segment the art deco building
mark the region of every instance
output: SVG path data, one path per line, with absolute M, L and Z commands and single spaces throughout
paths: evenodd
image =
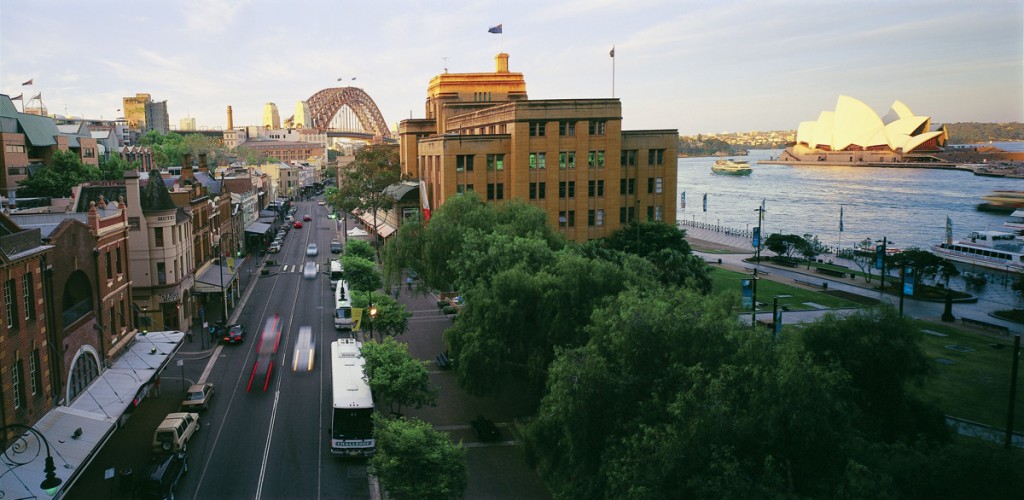
M 864 103 L 851 97 L 840 95 L 834 111 L 822 111 L 816 121 L 801 122 L 797 132 L 796 144 L 785 151 L 779 161 L 814 162 L 826 162 L 831 164 L 884 163 L 898 163 L 918 161 L 935 161 L 925 153 L 941 151 L 948 140 L 948 133 L 944 125 L 932 125 L 930 118 L 926 116 L 916 116 L 903 102 L 895 101 L 886 115 L 881 117 Z
M 548 215 L 548 221 L 569 239 L 580 241 L 605 237 L 635 218 L 675 223 L 677 130 L 649 130 L 623 131 L 621 102 L 617 98 L 528 100 L 523 74 L 508 71 L 508 53 L 497 54 L 495 73 L 446 73 L 435 76 L 427 87 L 426 118 L 403 120 L 400 125 L 402 174 L 419 181 L 424 212 L 463 192 L 477 191 L 484 200 L 495 202 L 517 198 L 541 207 Z

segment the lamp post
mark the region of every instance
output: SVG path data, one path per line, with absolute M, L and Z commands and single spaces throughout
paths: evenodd
M 228 320 L 228 314 L 226 294 L 224 289 L 223 270 L 223 259 L 221 252 L 220 242 L 221 238 L 219 234 L 214 234 L 214 244 L 217 255 L 218 272 L 220 280 L 220 284 L 222 299 L 222 304 L 223 308 L 222 313 L 222 321 L 225 326 Z
M 28 452 L 29 445 L 25 436 L 30 433 L 45 446 L 46 454 L 44 466 L 44 479 L 39 486 L 49 495 L 54 497 L 63 481 L 54 474 L 56 470 L 47 439 L 38 430 L 26 425 L 14 423 L 0 427 L 0 435 L 6 442 L 7 430 L 12 429 L 26 431 L 14 440 L 14 444 L 10 449 L 16 455 Z M 31 457 L 28 461 L 20 462 L 9 454 L 9 450 L 5 449 L 3 453 L 6 462 L 13 467 L 23 466 L 31 463 L 38 454 L 38 450 L 33 453 L 28 453 Z M 75 439 L 82 433 L 77 432 L 71 437 Z M 4 492 L 0 491 L 0 497 Z
M 766 209 L 760 206 L 754 210 L 758 213 L 758 220 L 755 250 L 755 260 L 759 265 L 760 260 L 761 238 L 762 223 Z
M 887 254 L 887 237 L 883 236 L 881 249 L 881 253 L 876 257 L 880 264 L 879 268 L 881 272 L 881 278 L 880 276 L 881 284 L 881 290 L 884 294 L 886 269 L 885 268 L 885 262 Z
M 377 308 L 373 305 L 372 298 L 372 291 L 369 292 L 369 298 L 370 308 L 369 312 L 371 320 L 370 322 L 370 326 L 371 340 L 375 339 L 374 338 L 374 325 L 376 316 L 378 312 Z

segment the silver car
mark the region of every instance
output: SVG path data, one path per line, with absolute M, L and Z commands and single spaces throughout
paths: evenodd
M 310 326 L 301 326 L 299 332 L 296 342 L 293 360 L 293 371 L 312 371 L 315 364 L 315 357 L 316 349 L 315 340 Z
M 310 243 L 307 247 L 306 251 L 306 255 L 309 256 L 316 256 L 318 253 L 318 249 L 316 244 L 314 243 Z
M 315 262 L 309 261 L 306 262 L 303 270 L 303 274 L 304 278 L 309 279 L 316 279 L 317 266 Z

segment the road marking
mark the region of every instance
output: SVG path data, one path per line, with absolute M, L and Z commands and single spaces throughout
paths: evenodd
M 264 482 L 268 457 L 272 439 L 273 430 L 277 412 L 280 394 L 280 390 L 276 390 L 274 400 L 265 448 L 263 455 L 262 460 L 255 498 L 257 499 L 261 498 L 262 487 Z
M 201 384 L 205 383 L 215 364 L 223 347 L 223 344 L 218 344 L 210 358 L 206 366 L 199 379 L 198 383 Z

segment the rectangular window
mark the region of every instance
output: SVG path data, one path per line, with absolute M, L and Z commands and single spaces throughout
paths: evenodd
M 495 192 L 495 184 L 493 183 L 488 183 L 487 186 L 487 200 L 494 200 Z
M 536 199 L 537 191 L 537 183 L 535 182 L 530 182 L 529 185 L 529 199 L 534 200 L 532 199 Z
M 664 160 L 664 149 L 655 149 L 648 151 L 648 166 L 662 165 Z
M 23 362 L 21 359 L 17 359 L 12 367 L 11 374 L 12 372 L 12 391 L 14 407 L 16 409 L 22 408 L 25 403 L 25 394 L 22 377 L 23 366 Z
M 503 192 L 503 183 L 497 183 L 496 186 L 496 200 L 500 200 L 504 199 Z
M 487 171 L 499 171 L 503 170 L 503 154 L 490 154 L 486 156 L 487 166 Z
M 576 121 L 559 121 L 559 136 L 575 136 Z
M 474 185 L 472 184 L 467 184 L 465 188 L 466 192 L 469 192 L 474 190 Z
M 559 169 L 565 169 L 567 168 L 572 169 L 576 168 L 575 159 L 575 151 L 564 151 L 559 153 Z
M 635 190 L 635 179 L 629 178 L 631 179 L 620 179 L 620 195 L 634 194 Z
M 654 178 L 648 178 L 647 181 L 647 193 L 653 193 L 654 191 Z
M 571 210 L 569 211 L 559 211 L 559 227 L 575 227 L 575 211 Z
M 606 121 L 602 120 L 591 120 L 589 122 L 588 131 L 590 135 L 605 135 Z
M 105 252 L 106 254 L 106 266 L 105 264 L 107 277 L 108 280 L 113 278 L 112 259 L 111 251 L 109 249 Z
M 163 262 L 156 262 L 157 274 L 157 283 L 162 285 L 167 283 L 166 278 L 167 280 L 166 273 L 166 264 Z
M 603 180 L 598 180 L 597 183 L 597 196 L 599 197 L 603 197 L 605 193 L 605 181 Z
M 567 182 L 565 181 L 560 181 L 559 184 L 559 198 L 563 198 L 562 199 L 566 198 L 567 188 Z
M 473 171 L 473 155 L 456 155 L 456 172 L 469 171 Z
M 655 188 L 654 192 L 659 194 L 662 193 L 662 178 L 658 176 L 655 180 Z
M 546 183 L 544 182 L 539 182 L 538 185 L 538 199 L 546 199 Z
M 567 223 L 567 218 L 566 211 L 559 211 L 558 219 L 559 227 L 566 227 Z
M 659 221 L 663 220 L 662 211 L 662 206 L 659 205 L 654 207 L 654 216 L 653 220 L 658 221 Z
M 625 207 L 620 207 L 620 212 L 619 223 L 621 224 L 625 224 L 627 215 Z
M 464 194 L 465 192 L 465 187 L 462 185 L 457 185 L 456 188 L 456 193 L 459 194 Z
M 568 226 L 571 227 L 575 227 L 575 212 L 574 210 L 570 210 L 569 212 L 568 210 Z
M 594 227 L 596 222 L 596 210 L 590 209 L 592 210 L 588 210 L 588 227 Z
M 569 181 L 568 184 L 568 197 L 570 198 L 574 198 L 575 196 L 575 181 Z
M 597 209 L 596 218 L 596 226 L 599 227 L 603 227 L 604 225 L 604 209 Z
M 23 275 L 23 296 L 25 304 L 25 314 L 24 318 L 27 320 L 32 320 L 35 316 L 34 285 L 31 273 Z
M 164 247 L 164 241 L 163 228 L 161 227 L 154 228 L 155 242 L 155 247 Z
M 546 135 L 546 122 L 529 122 L 530 131 L 529 135 L 532 137 L 540 137 Z
M 4 301 L 6 305 L 6 315 L 8 328 L 13 329 L 17 328 L 18 323 L 17 322 L 18 318 L 16 296 L 16 284 L 14 279 L 10 279 L 5 282 L 4 289 Z
M 596 195 L 596 181 L 592 180 L 591 180 L 589 181 L 588 182 L 588 197 L 595 197 Z
M 601 150 L 596 150 L 594 151 L 590 151 L 588 155 L 588 168 L 604 168 L 605 164 L 605 151 Z
M 109 321 L 108 325 L 110 332 L 114 332 L 116 328 L 115 317 L 115 307 L 111 306 L 109 310 Z
M 119 275 L 123 273 L 122 266 L 122 255 L 119 246 L 115 252 L 116 271 Z M 173 236 L 173 231 L 172 234 Z
M 622 167 L 631 167 L 636 165 L 637 150 L 622 150 L 620 157 L 620 163 Z
M 31 395 L 38 395 L 42 387 L 42 382 L 40 366 L 40 358 L 39 349 L 37 348 L 31 351 L 29 361 L 30 383 Z
M 538 169 L 546 169 L 546 153 L 542 152 L 536 153 L 530 153 L 529 160 L 529 167 L 531 170 Z

